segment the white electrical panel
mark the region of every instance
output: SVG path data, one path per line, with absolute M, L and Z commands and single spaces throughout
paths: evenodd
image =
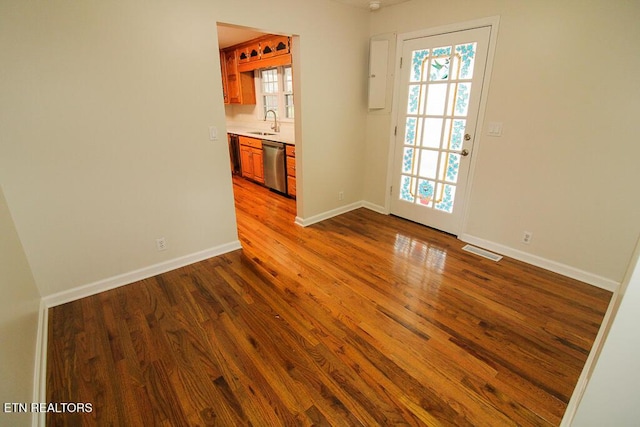
M 370 45 L 369 72 L 369 109 L 384 109 L 386 105 L 387 79 L 387 73 L 389 49 L 389 40 L 371 40 Z

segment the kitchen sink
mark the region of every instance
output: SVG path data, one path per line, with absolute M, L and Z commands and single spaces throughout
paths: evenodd
M 271 135 L 275 135 L 275 133 L 272 133 L 260 131 L 251 131 L 246 133 L 257 135 L 267 136 Z

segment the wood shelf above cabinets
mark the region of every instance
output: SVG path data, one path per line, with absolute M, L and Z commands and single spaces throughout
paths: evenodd
M 260 42 L 254 42 L 246 45 L 241 45 L 240 47 L 236 48 L 238 53 L 238 62 L 239 64 L 251 62 L 261 59 L 260 48 Z
M 248 71 L 252 72 L 257 69 L 271 68 L 279 66 L 290 65 L 291 63 L 291 54 L 288 54 L 279 56 L 263 59 L 256 61 L 244 63 L 238 65 L 238 69 L 243 72 L 247 72 Z
M 274 67 L 291 64 L 290 43 L 290 37 L 278 35 L 269 34 L 264 36 L 236 45 L 227 48 L 222 51 L 234 51 L 237 58 L 236 63 L 236 69 L 240 72 L 251 72 L 257 69 Z
M 261 39 L 260 43 L 261 59 L 265 59 L 278 56 L 285 55 L 290 53 L 290 38 L 286 36 L 271 35 Z

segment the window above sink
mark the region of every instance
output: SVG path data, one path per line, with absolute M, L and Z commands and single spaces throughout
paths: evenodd
M 258 106 L 258 117 L 263 118 L 268 110 L 273 110 L 277 112 L 278 121 L 287 122 L 293 122 L 294 118 L 293 85 L 291 64 L 272 68 L 260 69 L 255 71 L 255 77 L 256 99 Z

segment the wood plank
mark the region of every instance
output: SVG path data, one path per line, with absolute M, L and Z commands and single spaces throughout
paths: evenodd
M 611 296 L 608 292 L 508 258 L 495 263 L 460 250 L 463 244 L 452 236 L 394 217 L 359 209 L 305 228 L 295 225 L 295 201 L 275 194 L 246 180 L 234 178 L 239 234 L 243 249 L 84 299 L 50 309 L 47 387 L 48 402 L 92 402 L 95 409 L 92 414 L 47 414 L 49 425 L 461 425 L 558 425 L 590 349 Z

